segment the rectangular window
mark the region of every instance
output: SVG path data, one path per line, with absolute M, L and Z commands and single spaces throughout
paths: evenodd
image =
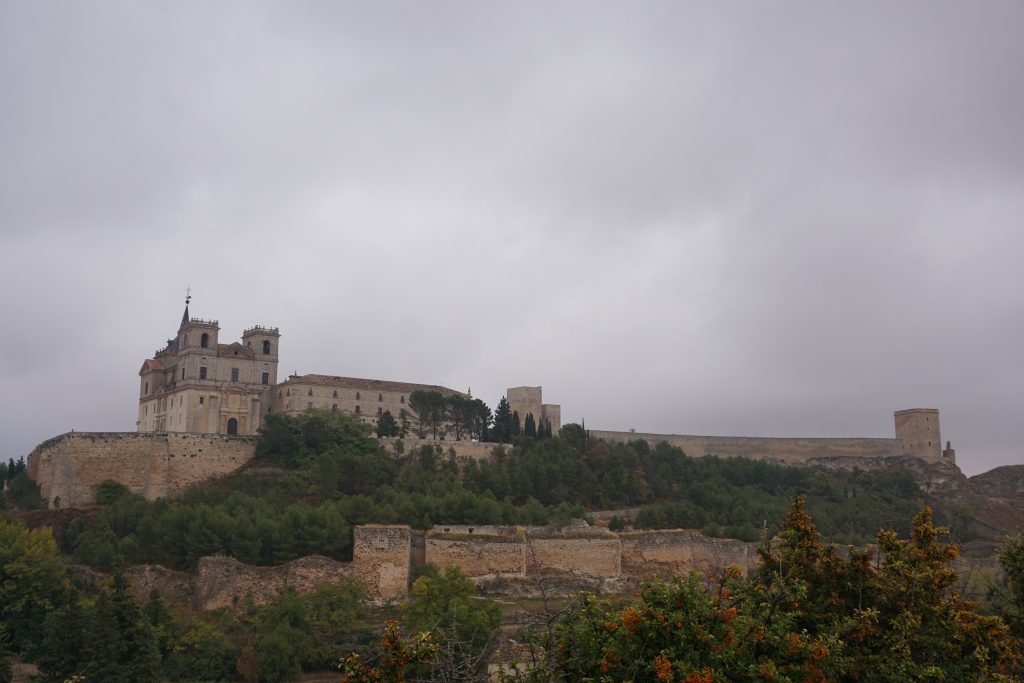
M 379 393 L 378 396 L 378 400 L 379 402 L 383 401 L 383 397 L 382 393 Z
M 356 392 L 356 397 L 355 395 L 356 400 L 360 400 L 360 392 Z
M 308 409 L 312 409 L 313 407 L 313 402 L 311 401 L 309 402 L 307 402 L 307 407 Z
M 269 383 L 269 373 L 265 372 L 262 373 L 261 384 L 264 385 L 268 385 Z
M 237 368 L 232 368 L 231 371 L 231 381 L 234 382 L 238 382 L 239 378 L 239 369 Z
M 185 377 L 185 369 L 183 366 L 181 373 L 181 378 L 184 379 Z
M 402 395 L 400 397 L 400 403 L 403 404 L 405 403 L 405 397 L 406 396 Z
M 378 407 L 377 411 L 377 415 L 380 416 L 382 415 L 383 409 L 382 407 Z
M 361 414 L 361 410 L 359 405 L 356 405 L 355 408 L 355 413 L 356 415 L 360 415 Z
M 206 397 L 200 396 L 199 399 L 199 405 L 204 405 L 204 398 Z
M 332 409 L 331 407 L 332 412 L 336 412 L 338 408 L 337 404 L 332 404 Z
M 333 393 L 332 397 L 337 398 L 338 394 L 337 390 L 334 390 Z
M 207 367 L 205 366 L 200 366 L 199 371 L 199 380 L 203 380 L 207 379 Z
M 149 391 L 149 386 L 147 381 L 145 384 L 145 394 L 148 395 Z

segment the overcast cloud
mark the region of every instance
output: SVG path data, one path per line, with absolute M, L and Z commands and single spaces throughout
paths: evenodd
M 19 457 L 48 437 L 70 430 L 135 430 L 140 363 L 177 331 L 186 285 L 193 287 L 192 315 L 219 320 L 225 341 L 257 322 L 282 329 L 280 380 L 294 371 L 434 383 L 471 391 L 493 407 L 508 386 L 543 384 L 545 401 L 562 404 L 563 421 L 586 420 L 587 427 L 696 434 L 891 437 L 894 409 L 934 407 L 966 473 L 1022 462 L 1024 311 L 1024 5 L 1018 2 L 487 3 L 477 2 L 0 2 L 0 384 L 0 457 Z

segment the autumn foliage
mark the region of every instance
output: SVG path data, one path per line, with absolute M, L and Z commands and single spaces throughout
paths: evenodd
M 948 563 L 956 557 L 956 547 L 943 541 L 946 531 L 933 525 L 929 508 L 914 517 L 911 538 L 902 541 L 892 532 L 880 532 L 875 550 L 839 552 L 834 546 L 824 546 L 800 498 L 795 499 L 778 537 L 761 541 L 761 566 L 746 578 L 734 567 L 712 582 L 696 573 L 664 583 L 644 583 L 635 600 L 623 608 L 585 594 L 572 603 L 538 645 L 542 663 L 529 669 L 511 667 L 506 678 L 533 681 L 596 681 L 645 680 L 682 683 L 861 681 L 1016 681 L 1024 674 L 1020 645 L 1001 618 L 979 614 L 977 605 L 961 597 L 955 589 L 957 576 Z

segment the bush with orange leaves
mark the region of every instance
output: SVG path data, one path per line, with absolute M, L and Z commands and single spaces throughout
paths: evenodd
M 543 639 L 536 667 L 506 672 L 505 681 L 650 681 L 701 683 L 763 681 L 811 683 L 817 681 L 1024 681 L 1024 667 L 1019 644 L 1001 619 L 984 615 L 955 591 L 957 575 L 949 566 L 957 548 L 942 541 L 946 530 L 933 526 L 928 508 L 914 517 L 911 538 L 902 541 L 892 531 L 878 533 L 879 558 L 852 549 L 844 560 L 832 546 L 825 546 L 798 497 L 774 542 L 764 538 L 759 550 L 763 564 L 746 579 L 734 567 L 712 582 L 697 574 L 642 585 L 637 600 L 623 609 L 585 594 L 569 606 Z

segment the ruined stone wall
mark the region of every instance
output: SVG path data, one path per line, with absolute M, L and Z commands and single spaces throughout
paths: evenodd
M 436 527 L 427 533 L 426 542 L 425 560 L 443 570 L 450 567 L 458 568 L 463 574 L 472 577 L 526 575 L 527 565 L 524 528 L 520 527 L 460 526 Z
M 618 534 L 599 528 L 555 530 L 544 528 L 447 526 L 436 527 L 427 533 L 425 561 L 441 568 L 455 567 L 471 578 L 524 577 L 553 572 L 566 572 L 597 578 L 627 576 L 640 578 L 662 576 L 694 570 L 710 572 L 735 564 L 746 570 L 757 560 L 752 545 L 733 540 L 709 538 L 694 530 L 643 531 Z
M 746 572 L 753 567 L 757 559 L 755 545 L 736 540 L 706 537 L 698 531 L 687 529 L 621 532 L 622 573 L 637 578 L 665 578 L 672 575 L 685 574 L 692 570 L 709 573 L 737 564 Z
M 570 531 L 563 533 L 528 532 L 527 554 L 529 559 L 528 570 L 529 574 L 557 571 L 571 572 L 593 577 L 606 578 L 619 576 L 621 572 L 621 550 L 619 537 L 614 533 L 599 529 L 592 529 L 586 533 Z
M 93 487 L 108 478 L 123 484 L 136 493 L 150 500 L 170 495 L 186 487 L 234 472 L 254 457 L 255 437 L 232 437 L 224 435 L 181 433 L 73 432 L 61 435 L 41 444 L 30 454 L 28 464 L 29 475 L 40 487 L 42 496 L 52 507 L 55 497 L 64 506 L 94 503 Z
M 357 577 L 352 563 L 339 562 L 323 556 L 307 556 L 278 566 L 264 567 L 248 565 L 226 556 L 208 556 L 199 559 L 197 570 L 195 575 L 168 569 L 158 565 L 140 565 L 126 569 L 126 576 L 140 600 L 145 600 L 154 588 L 170 601 L 191 605 L 194 609 L 209 610 L 238 607 L 250 599 L 255 606 L 269 603 L 283 587 L 289 586 L 301 593 L 311 592 L 318 586 L 324 584 L 334 585 L 350 577 Z
M 321 556 L 307 556 L 278 566 L 262 567 L 244 564 L 230 557 L 211 556 L 200 558 L 196 575 L 193 604 L 197 609 L 210 610 L 234 606 L 249 596 L 256 605 L 269 603 L 285 585 L 292 587 L 301 593 L 311 592 L 320 584 L 336 584 L 345 579 L 356 576 L 356 571 L 351 563 L 344 563 Z
M 410 527 L 402 525 L 367 525 L 354 528 L 353 562 L 357 574 L 363 581 L 369 595 L 374 596 L 379 600 L 391 600 L 406 596 L 409 577 L 412 541 Z
M 877 458 L 902 456 L 902 443 L 897 439 L 871 438 L 798 438 L 704 436 L 642 433 L 590 430 L 591 437 L 613 442 L 624 442 L 632 440 L 645 440 L 653 446 L 662 441 L 681 448 L 689 457 L 703 457 L 709 455 L 716 455 L 724 457 L 741 457 L 790 464 L 800 464 L 816 458 L 861 457 Z
M 394 451 L 398 442 L 403 443 L 401 447 L 406 454 L 423 446 L 435 446 L 441 449 L 439 457 L 446 458 L 452 450 L 458 458 L 466 458 L 479 461 L 489 459 L 494 448 L 501 446 L 507 451 L 512 451 L 512 446 L 486 442 L 475 442 L 468 440 L 454 441 L 456 440 L 435 441 L 431 439 L 405 438 L 406 439 L 382 437 L 377 440 L 390 451 Z

